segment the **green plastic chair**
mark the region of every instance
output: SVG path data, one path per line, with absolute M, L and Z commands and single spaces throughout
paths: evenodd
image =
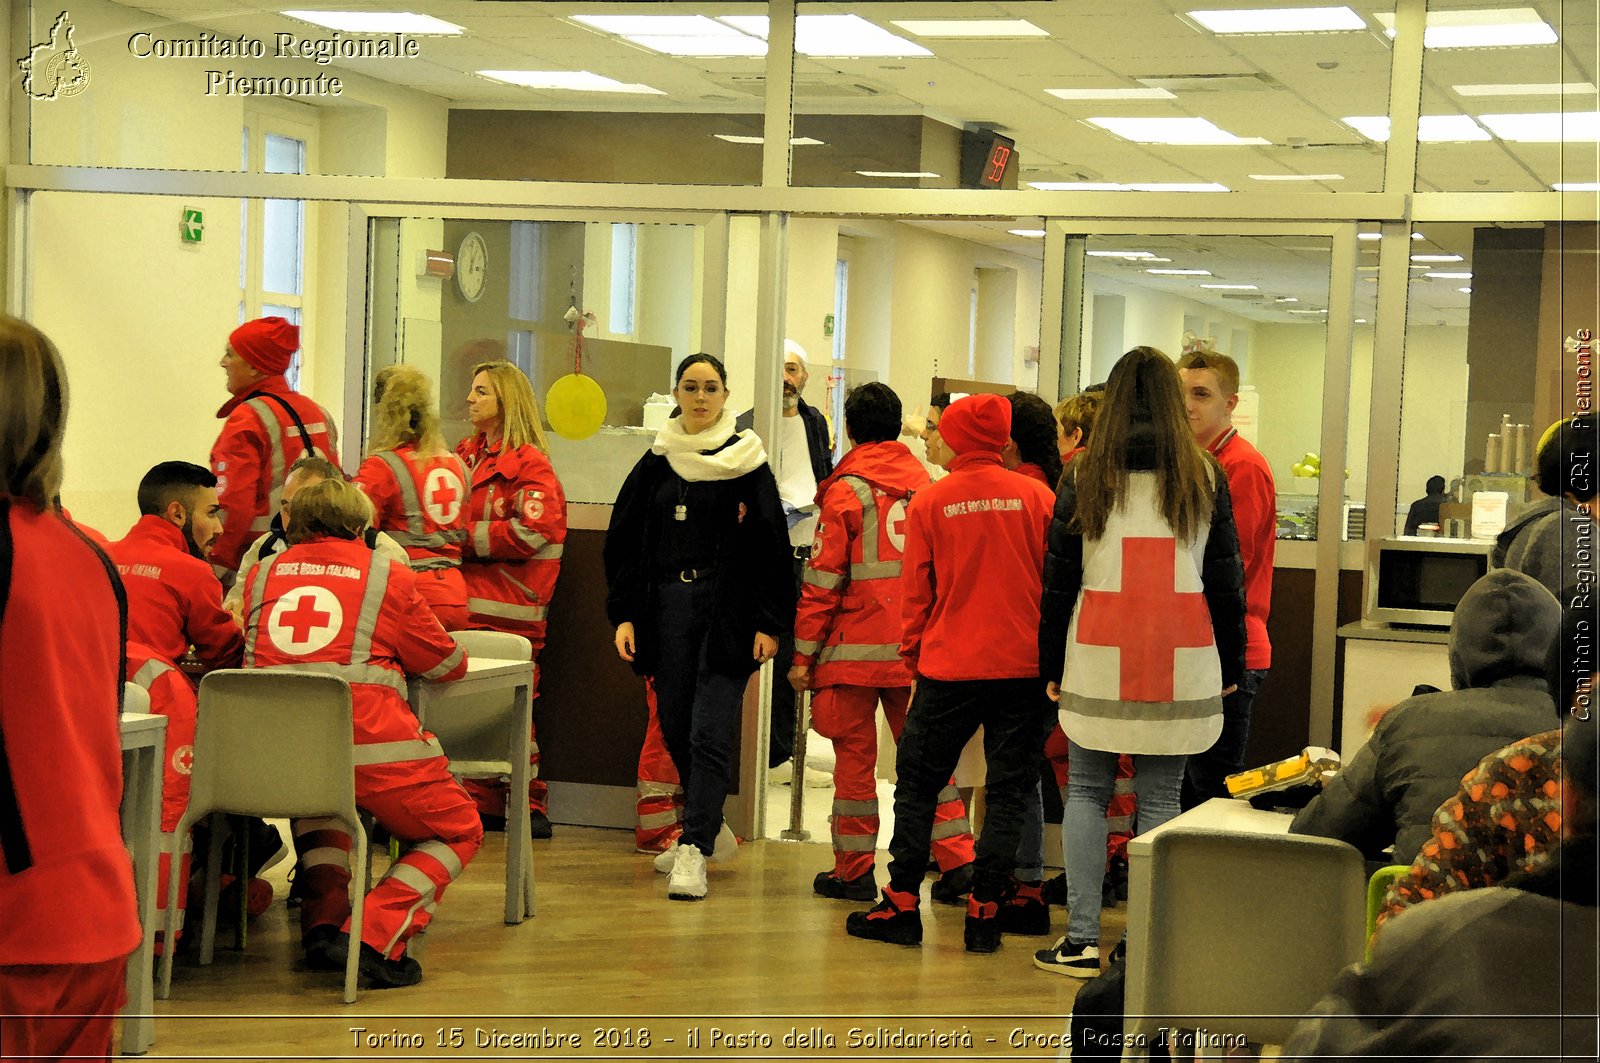
M 1372 939 L 1375 932 L 1377 917 L 1388 889 L 1394 880 L 1410 870 L 1410 865 L 1389 865 L 1375 870 L 1368 882 L 1366 908 L 1366 959 L 1370 962 L 1372 955 Z

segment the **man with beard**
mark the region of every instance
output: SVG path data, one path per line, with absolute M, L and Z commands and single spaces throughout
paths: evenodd
M 187 805 L 197 706 L 196 684 L 177 667 L 192 644 L 199 661 L 208 668 L 239 666 L 244 644 L 242 630 L 222 606 L 222 588 L 206 559 L 222 530 L 215 477 L 205 466 L 174 460 L 156 465 L 142 478 L 137 496 L 141 517 L 122 540 L 108 545 L 107 552 L 118 568 L 128 597 L 127 678 L 150 693 L 151 711 L 167 718 L 161 827 L 163 833 L 161 858 L 163 882 L 176 855 L 187 864 L 187 840 L 172 835 Z M 257 856 L 270 857 L 282 840 Z M 187 866 L 178 868 L 187 882 Z M 165 891 L 160 891 L 158 903 L 164 903 Z
M 781 455 L 774 464 L 782 506 L 788 522 L 795 586 L 798 596 L 815 533 L 819 509 L 816 497 L 818 485 L 832 473 L 833 463 L 829 426 L 822 412 L 804 401 L 801 395 L 809 379 L 805 350 L 793 340 L 785 340 L 782 415 L 775 433 L 778 439 L 769 442 L 768 453 Z M 796 716 L 796 694 L 782 669 L 774 668 L 772 685 L 769 766 L 775 769 L 773 782 L 783 781 L 792 756 Z M 775 660 L 786 663 L 794 654 L 793 635 L 781 635 Z M 828 786 L 833 782 L 829 774 L 805 769 L 805 785 Z M 754 411 L 748 411 L 735 422 L 739 429 L 752 428 Z

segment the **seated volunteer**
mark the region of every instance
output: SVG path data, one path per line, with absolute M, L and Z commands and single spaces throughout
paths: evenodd
M 467 657 L 426 606 L 410 570 L 369 549 L 361 539 L 371 517 L 371 504 L 357 486 L 333 478 L 302 488 L 289 508 L 289 549 L 256 567 L 247 580 L 245 615 L 249 617 L 244 666 L 291 671 L 312 666 L 350 680 L 357 760 L 356 799 L 406 850 L 367 896 L 359 935 L 361 974 L 372 989 L 414 985 L 423 978 L 419 962 L 405 951 L 408 941 L 429 924 L 437 901 L 479 850 L 483 833 L 474 804 L 454 776 L 435 738 L 420 728 L 405 699 L 407 674 L 450 682 L 466 673 Z M 299 820 L 293 823 L 301 859 L 297 880 L 303 892 L 301 927 L 307 965 L 317 970 L 342 970 L 350 943 L 348 888 L 351 839 L 334 820 Z

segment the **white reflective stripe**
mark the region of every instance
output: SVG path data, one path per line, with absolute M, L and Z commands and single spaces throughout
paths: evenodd
M 399 861 L 395 862 L 383 877 L 383 880 L 393 879 L 412 889 L 424 899 L 432 898 L 435 890 L 435 883 L 424 871 L 412 864 L 407 863 L 403 856 Z
M 475 555 L 482 558 L 487 558 L 491 556 L 491 547 L 489 529 L 489 522 L 486 520 L 472 525 L 472 542 Z
M 970 825 L 965 816 L 951 820 L 934 824 L 931 833 L 931 840 L 935 841 L 972 833 Z
M 437 548 L 453 544 L 459 540 L 456 533 L 446 532 L 436 532 L 428 533 L 391 530 L 386 533 L 397 543 L 403 546 L 419 548 Z
M 902 570 L 902 563 L 896 559 L 891 561 L 875 561 L 868 563 L 852 564 L 850 574 L 852 579 L 865 580 L 899 578 Z
M 432 914 L 436 906 L 431 893 L 423 896 L 408 909 L 394 934 L 384 948 L 383 952 L 386 957 L 406 935 L 414 920 L 416 912 L 420 909 Z
M 681 819 L 675 808 L 674 810 L 637 816 L 638 827 L 649 830 L 658 829 L 671 826 L 678 823 Z
M 899 660 L 898 646 L 885 644 L 835 644 L 823 648 L 818 659 L 819 664 L 834 662 L 887 662 Z
M 418 843 L 411 848 L 410 852 L 421 852 L 438 861 L 448 874 L 451 881 L 460 876 L 465 867 L 459 857 L 449 846 L 442 842 L 434 840 L 426 840 Z
M 327 432 L 328 428 L 326 422 L 311 422 L 305 424 L 306 431 L 308 435 L 313 435 Z
M 822 644 L 816 640 L 795 639 L 794 644 L 796 652 L 809 656 L 815 656 Z
M 548 538 L 528 528 L 513 519 L 509 523 L 512 533 L 517 539 L 537 553 L 549 544 Z
M 390 470 L 399 490 L 407 526 L 406 531 L 412 536 L 422 536 L 426 532 L 421 510 L 421 505 L 412 473 L 404 459 L 396 451 L 384 451 L 377 455 Z M 391 530 L 390 534 L 400 541 L 399 534 Z
M 170 665 L 163 661 L 153 659 L 148 661 L 138 669 L 133 678 L 132 682 L 148 691 L 156 680 L 164 673 L 177 670 Z
M 385 686 L 395 690 L 403 696 L 408 695 L 408 687 L 402 675 L 388 668 L 371 664 L 342 664 L 330 662 L 299 662 L 301 663 L 259 666 L 260 671 L 295 673 L 307 673 L 336 676 L 349 682 Z
M 489 616 L 528 621 L 544 621 L 547 615 L 547 606 L 521 606 L 485 599 L 469 597 L 467 603 L 469 612 Z
M 350 860 L 348 851 L 340 848 L 329 846 L 311 848 L 300 855 L 300 863 L 302 867 L 307 868 L 318 866 L 333 866 L 348 869 Z
M 458 643 L 452 652 L 440 663 L 422 674 L 422 678 L 430 680 L 438 679 L 458 666 L 464 655 L 464 651 Z
M 459 558 L 439 557 L 432 557 L 419 559 L 411 559 L 410 568 L 414 571 L 420 572 L 444 570 L 459 568 L 460 562 Z
M 936 803 L 941 804 L 952 801 L 961 801 L 961 796 L 957 788 L 952 785 L 947 785 L 940 790 L 936 796 Z
M 251 615 L 262 609 L 264 588 L 270 573 L 276 565 L 281 554 L 276 554 L 256 566 L 252 571 L 248 582 L 246 600 L 247 615 Z M 242 667 L 249 668 L 255 666 L 255 647 L 261 625 L 267 621 L 264 613 L 247 626 L 245 644 L 242 660 Z
M 552 560 L 561 558 L 564 553 L 564 544 L 556 543 L 548 543 L 537 552 L 534 556 L 533 560 Z
M 364 665 L 371 660 L 372 643 L 382 603 L 386 593 L 392 562 L 388 557 L 380 553 L 374 553 L 356 622 L 352 646 L 351 661 L 355 664 Z M 400 690 L 405 695 L 405 684 L 401 680 Z
M 187 833 L 182 837 L 181 842 L 175 832 L 160 832 L 160 851 L 167 854 L 179 856 L 192 852 L 192 835 Z
M 641 797 L 654 796 L 677 796 L 683 793 L 681 785 L 640 779 L 636 783 L 636 789 Z
M 408 762 L 443 756 L 443 751 L 436 738 L 367 744 L 357 744 L 354 749 L 354 764 L 359 767 Z
M 876 848 L 876 834 L 841 834 L 836 829 L 833 833 L 833 847 L 840 852 L 862 852 L 871 851 Z
M 876 501 L 870 486 L 862 477 L 852 475 L 841 477 L 842 481 L 851 488 L 862 508 L 862 533 L 861 540 L 863 564 L 868 565 L 876 564 L 878 560 L 878 548 L 879 526 Z M 858 573 L 859 565 L 851 565 L 851 574 L 853 578 L 871 578 Z
M 879 814 L 879 802 L 875 799 L 861 801 L 837 799 L 833 801 L 832 809 L 834 816 L 847 816 L 856 817 L 875 816 Z
M 802 579 L 804 583 L 827 589 L 836 589 L 846 578 L 840 574 L 816 569 L 808 566 L 803 573 Z
M 268 437 L 270 446 L 270 463 L 269 502 L 266 516 L 254 518 L 251 527 L 253 531 L 264 532 L 269 528 L 271 515 L 279 510 L 286 471 L 283 431 L 276 414 L 266 399 L 256 397 L 243 405 L 255 413 Z
M 291 828 L 295 837 L 299 838 L 316 831 L 323 830 L 331 830 L 348 837 L 349 833 L 344 824 L 336 817 L 309 817 L 292 819 Z

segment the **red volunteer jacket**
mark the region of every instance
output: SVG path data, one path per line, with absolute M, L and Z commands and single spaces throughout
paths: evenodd
M 964 680 L 1037 677 L 1038 673 L 1038 632 L 1046 536 L 1055 496 L 1037 480 L 1003 468 L 998 453 L 975 451 L 960 455 L 949 466 L 949 475 L 918 492 L 909 508 L 902 577 L 903 625 L 900 651 L 917 675 L 942 680 Z
M 387 533 L 406 550 L 414 572 L 459 566 L 467 523 L 467 486 L 471 478 L 461 458 L 447 453 L 419 461 L 413 443 L 367 457 L 353 478 L 375 505 L 374 528 Z
M 222 588 L 208 563 L 190 554 L 182 530 L 158 515 L 143 515 L 124 538 L 106 548 L 116 565 L 127 591 L 129 609 L 128 639 L 152 650 L 174 666 L 192 643 L 200 660 L 209 667 L 237 667 L 243 647 L 243 634 L 222 606 Z
M 859 445 L 850 450 L 817 491 L 820 517 L 797 608 L 793 665 L 814 666 L 813 686 L 849 685 L 879 688 L 910 686 L 913 676 L 898 651 L 901 632 L 900 582 L 906 527 L 906 505 L 911 495 L 930 483 L 928 471 L 902 442 L 886 441 Z
M 566 503 L 563 489 L 547 457 L 530 443 L 509 451 L 490 449 L 483 434 L 461 442 L 456 451 L 470 468 L 472 476 L 463 569 L 467 584 L 470 628 L 514 632 L 530 639 L 536 656 L 544 642 L 548 608 L 559 573 L 567 527 Z
M 118 729 L 119 666 L 118 611 L 111 576 L 95 551 L 62 517 L 14 499 L 3 518 L 12 546 L 9 593 L 0 618 L 0 733 L 9 770 L 0 774 L 0 783 L 14 792 L 16 807 L 0 811 L 0 828 L 9 842 L 0 855 L 0 966 L 99 963 L 129 954 L 140 938 L 131 862 L 121 836 L 122 765 Z M 30 866 L 10 862 L 23 838 Z
M 1267 628 L 1271 603 L 1276 537 L 1276 490 L 1269 464 L 1255 447 L 1230 427 L 1208 447 L 1227 474 L 1245 579 L 1247 647 L 1244 667 L 1253 670 L 1269 669 L 1271 665 L 1271 646 Z
M 292 547 L 253 568 L 244 597 L 249 624 L 244 655 L 244 667 L 320 670 L 347 678 L 352 687 L 354 738 L 359 747 L 357 763 L 370 782 L 373 772 L 385 772 L 394 784 L 406 782 L 406 762 L 443 755 L 432 736 L 422 731 L 406 700 L 407 673 L 442 682 L 459 678 L 466 672 L 467 656 L 441 626 L 419 596 L 414 573 L 357 541 L 318 537 Z
M 283 483 L 288 469 L 307 449 L 295 421 L 297 416 L 317 454 L 337 464 L 337 426 L 327 410 L 306 396 L 293 392 L 282 375 L 264 378 L 244 394 L 231 397 L 216 414 L 226 421 L 211 452 L 212 471 L 218 478 L 218 492 L 224 516 L 224 530 L 212 548 L 212 563 L 236 570 L 249 544 L 268 530 L 271 517 L 278 511 Z M 295 412 L 292 418 L 285 405 Z

